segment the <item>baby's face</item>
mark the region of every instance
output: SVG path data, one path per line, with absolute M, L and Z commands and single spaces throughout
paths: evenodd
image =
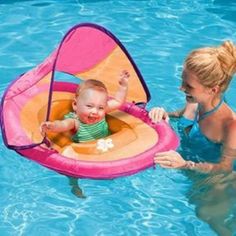
M 108 97 L 106 92 L 102 91 L 99 91 L 91 89 L 86 89 L 77 97 L 74 106 L 73 104 L 73 108 L 81 122 L 88 124 L 92 124 L 96 123 L 100 121 L 105 117 L 107 105 L 107 101 Z

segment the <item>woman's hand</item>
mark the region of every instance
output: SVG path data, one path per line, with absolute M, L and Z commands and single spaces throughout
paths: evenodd
M 153 107 L 149 113 L 149 116 L 152 121 L 152 122 L 156 123 L 161 121 L 163 119 L 167 121 L 168 122 L 169 122 L 169 118 L 168 113 L 163 109 L 165 108 L 159 107 L 155 107 L 154 109 Z
M 171 150 L 166 152 L 156 153 L 156 154 L 154 158 L 154 162 L 155 164 L 159 164 L 161 167 L 168 168 L 183 168 L 185 167 L 187 162 L 186 162 L 178 152 Z

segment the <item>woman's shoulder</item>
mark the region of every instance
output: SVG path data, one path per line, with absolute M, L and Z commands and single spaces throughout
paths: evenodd
M 224 129 L 224 138 L 227 146 L 230 146 L 236 148 L 236 114 L 234 113 L 231 114 L 233 115 L 229 117 L 225 120 Z
M 234 117 L 236 116 L 232 117 L 226 120 L 225 123 L 225 128 L 229 133 L 229 131 L 233 131 L 236 132 L 236 117 Z
M 229 107 L 226 103 L 223 111 L 222 109 L 221 115 L 222 113 L 222 119 L 224 123 L 225 129 L 229 129 L 230 130 L 231 128 L 235 128 L 236 122 L 236 113 L 231 109 L 233 108 Z

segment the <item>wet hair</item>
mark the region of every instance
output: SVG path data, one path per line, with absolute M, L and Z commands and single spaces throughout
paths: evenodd
M 233 76 L 236 71 L 236 48 L 234 44 L 230 41 L 225 41 L 223 44 L 217 47 L 206 47 L 197 49 L 191 52 L 187 57 L 185 61 L 184 66 L 189 70 L 193 72 L 198 78 L 200 83 L 204 86 L 211 88 L 218 85 L 220 89 L 220 92 L 224 92 L 227 88 Z
M 84 90 L 88 89 L 92 89 L 98 91 L 102 91 L 106 93 L 108 93 L 107 89 L 103 82 L 93 79 L 89 79 L 87 80 L 82 82 L 78 87 L 76 91 L 76 97 L 78 97 Z

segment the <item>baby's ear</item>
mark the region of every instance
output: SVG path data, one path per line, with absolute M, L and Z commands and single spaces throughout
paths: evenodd
M 74 98 L 72 102 L 72 107 L 75 112 L 77 107 L 77 102 L 75 98 Z

